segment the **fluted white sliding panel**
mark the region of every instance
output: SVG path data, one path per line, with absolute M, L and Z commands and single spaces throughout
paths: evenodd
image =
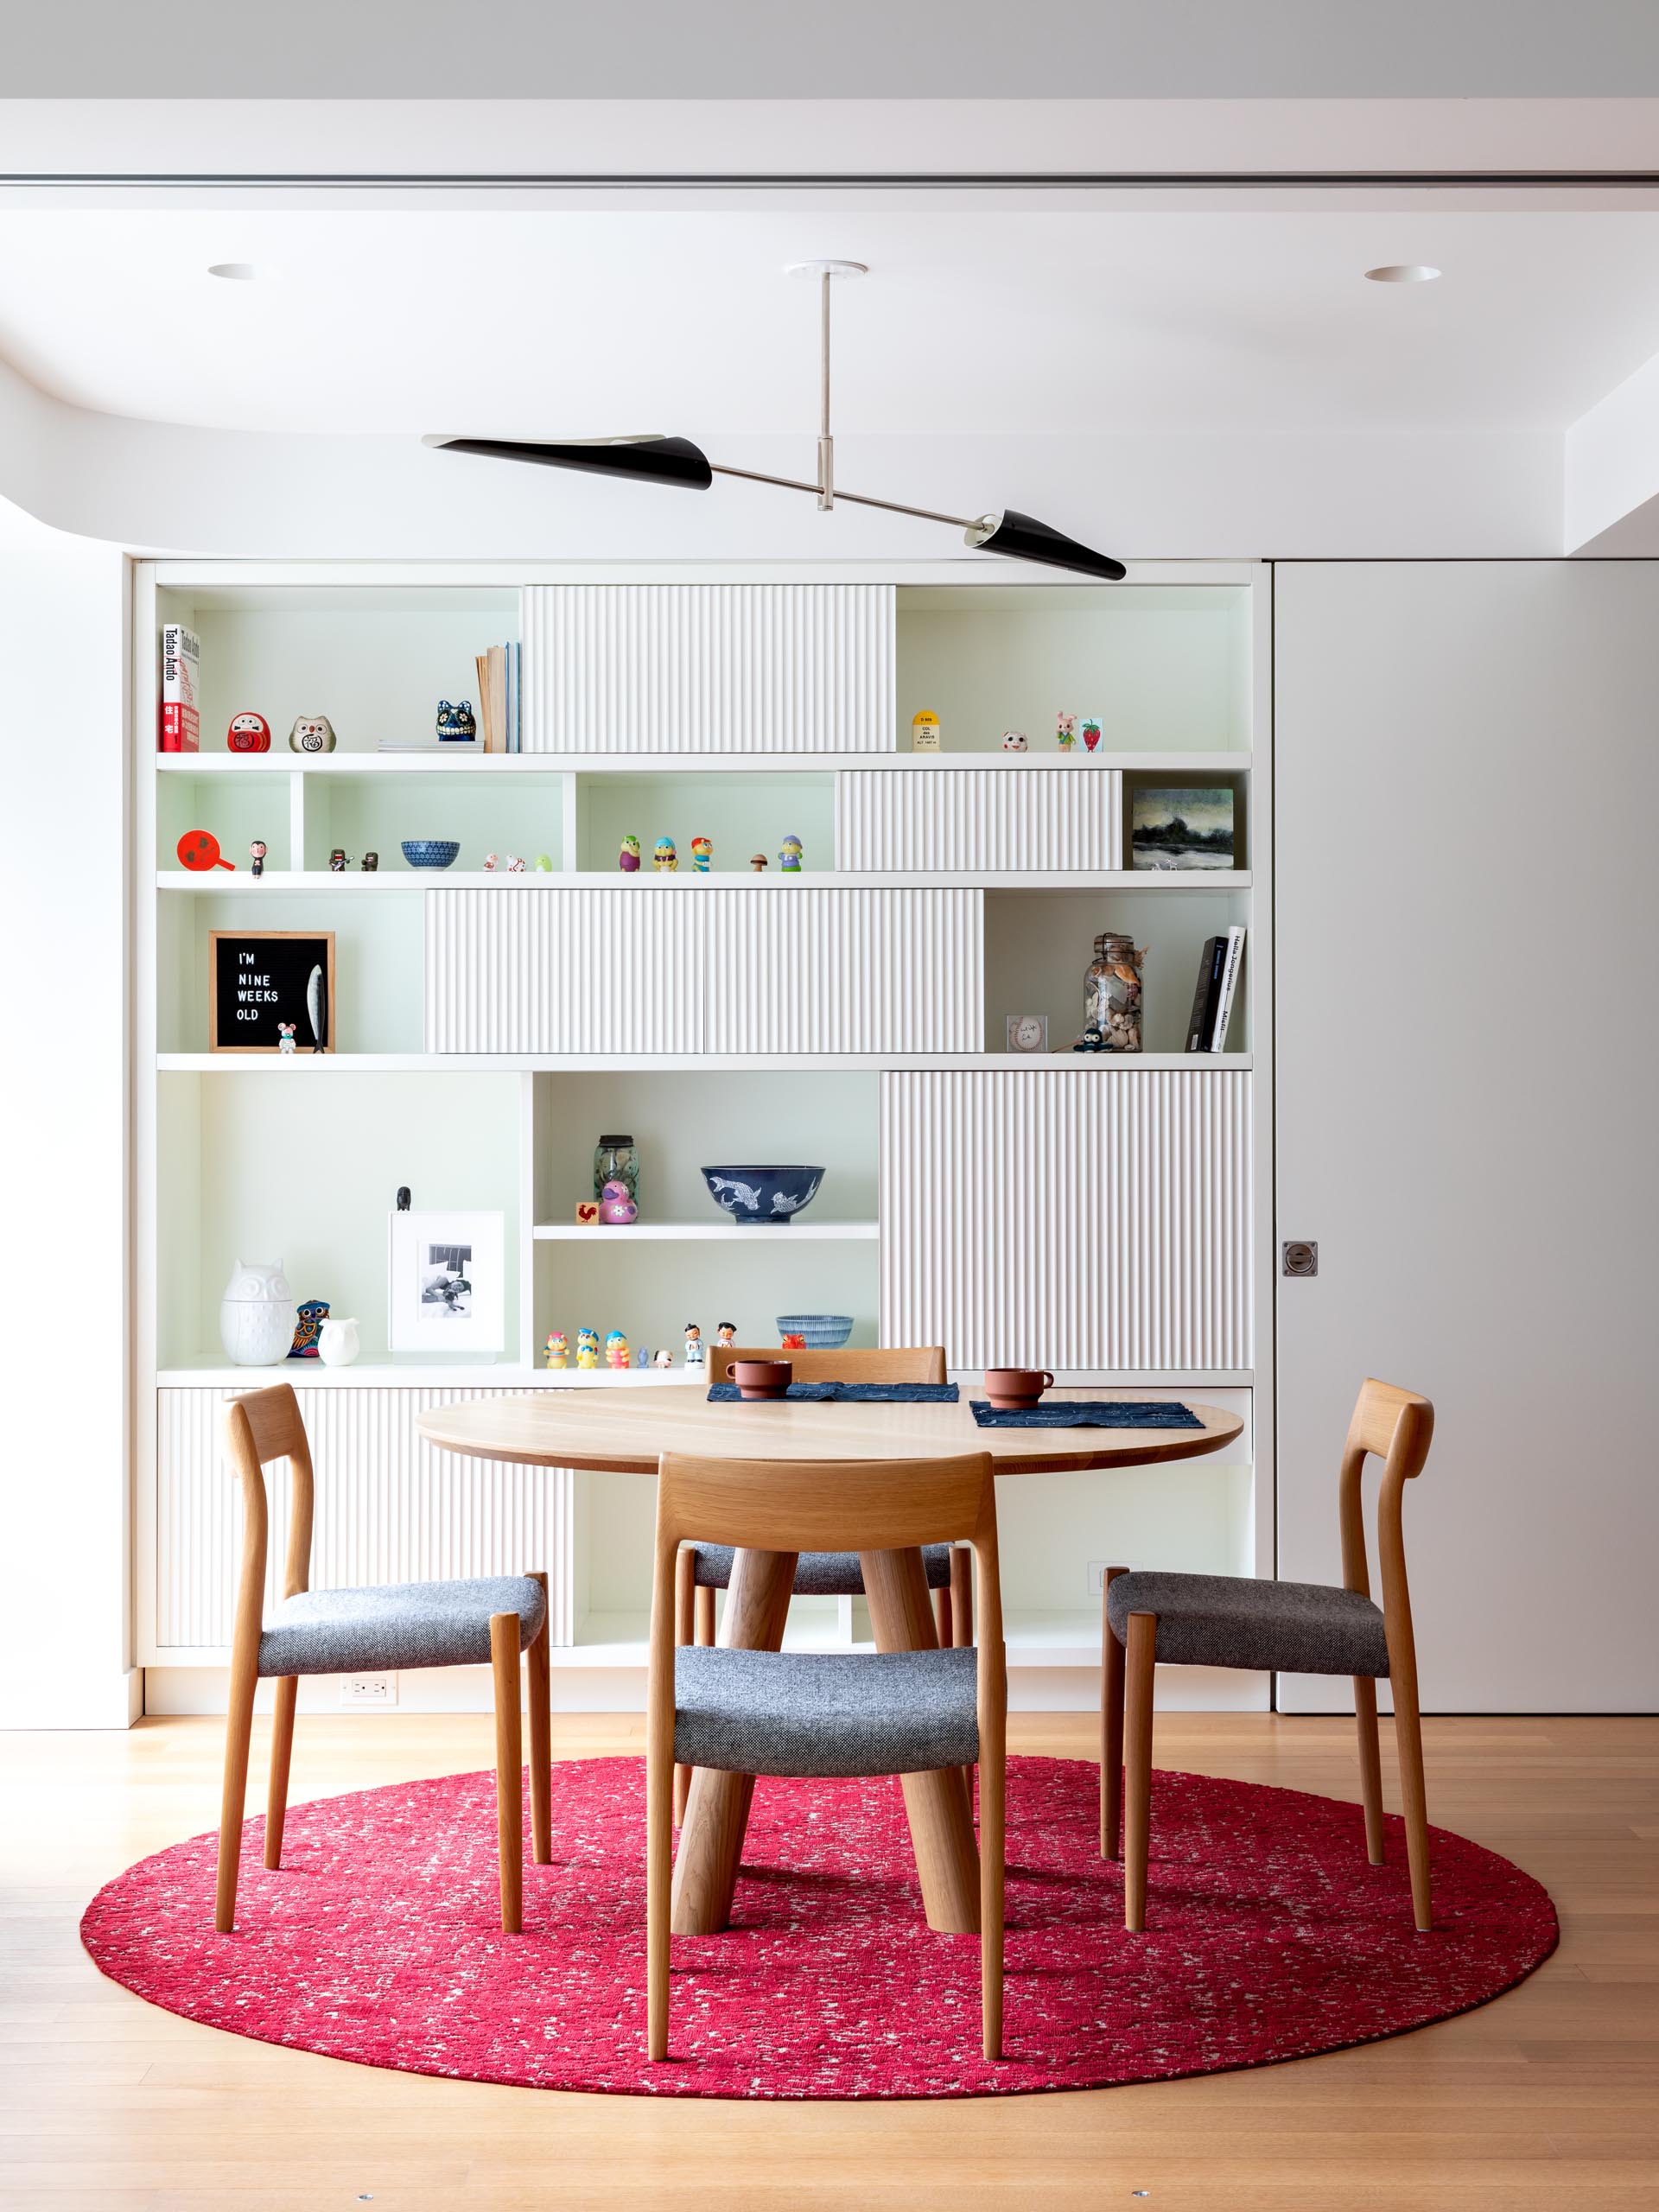
M 636 584 L 532 585 L 522 594 L 524 751 L 607 753 L 886 751 L 893 746 L 894 589 L 887 584 Z
M 953 1367 L 1014 1363 L 1080 1370 L 1247 1369 L 1253 1364 L 1250 1279 L 1250 1079 L 1248 1071 L 1128 1071 L 1110 1069 L 884 1073 L 880 1084 L 883 1341 L 945 1344 Z
M 764 891 L 716 890 L 703 902 L 708 908 L 707 1049 L 720 1053 L 979 1052 L 983 1046 L 982 893 L 963 888 L 819 888 L 782 883 Z
M 429 892 L 426 895 L 426 1049 L 432 1052 L 493 1053 L 692 1052 L 702 1049 L 706 921 L 702 888 L 621 880 L 579 888 L 522 885 Z
M 548 1573 L 551 1642 L 571 1642 L 571 1473 L 458 1455 L 435 1448 L 417 1434 L 416 1416 L 426 1408 L 510 1392 L 443 1388 L 330 1388 L 297 1389 L 316 1474 L 311 1581 L 315 1588 L 542 1570 Z M 164 1388 L 157 1395 L 156 1643 L 159 1649 L 218 1649 L 230 1643 L 242 1521 L 239 1484 L 221 1459 L 219 1411 L 233 1390 Z M 266 1605 L 279 1598 L 291 1487 L 288 1461 L 266 1468 L 271 1525 Z
M 842 870 L 1107 871 L 1120 868 L 1121 773 L 1082 764 L 1075 769 L 925 767 L 912 772 L 880 770 L 841 771 L 836 777 L 837 867 Z

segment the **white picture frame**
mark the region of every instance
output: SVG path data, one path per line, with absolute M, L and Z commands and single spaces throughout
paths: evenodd
M 1007 1016 L 1007 1051 L 1011 1053 L 1041 1055 L 1048 1053 L 1048 1017 L 1045 1014 L 1010 1014 Z
M 402 1211 L 391 1214 L 389 1238 L 388 1344 L 392 1354 L 483 1356 L 499 1354 L 505 1346 L 505 1229 L 502 1211 Z

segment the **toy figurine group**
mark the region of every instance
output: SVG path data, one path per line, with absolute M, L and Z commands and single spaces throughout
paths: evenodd
M 642 871 L 642 848 L 639 836 L 630 834 L 622 836 L 617 863 L 619 870 L 628 874 Z M 677 849 L 672 837 L 664 836 L 657 841 L 652 852 L 652 866 L 658 874 L 678 872 Z M 803 871 L 804 849 L 800 839 L 793 835 L 784 837 L 779 856 L 779 868 L 783 873 L 798 873 Z M 712 868 L 713 846 L 709 837 L 694 836 L 690 848 L 692 873 L 709 874 Z M 753 855 L 749 866 L 759 874 L 770 864 L 765 854 Z
M 603 1340 L 603 1363 L 614 1372 L 634 1369 L 671 1370 L 675 1363 L 671 1351 L 666 1347 L 652 1351 L 644 1346 L 632 1355 L 624 1332 L 613 1328 Z M 602 1363 L 600 1333 L 590 1326 L 577 1331 L 575 1365 L 579 1371 L 596 1371 Z M 696 1378 L 705 1373 L 706 1361 L 700 1325 L 687 1323 L 683 1333 L 683 1367 Z M 550 1370 L 564 1371 L 570 1363 L 569 1344 L 564 1332 L 554 1331 L 547 1336 L 544 1351 L 545 1365 Z M 735 1324 L 725 1321 L 718 1325 L 717 1340 L 721 1347 L 735 1344 Z

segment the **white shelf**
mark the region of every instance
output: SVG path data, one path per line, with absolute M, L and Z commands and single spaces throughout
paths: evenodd
M 537 1241 L 601 1242 L 730 1242 L 747 1240 L 767 1243 L 778 1242 L 878 1240 L 880 1224 L 874 1221 L 837 1223 L 786 1219 L 779 1223 L 741 1224 L 732 1219 L 705 1223 L 639 1222 L 629 1224 L 535 1224 L 531 1233 Z
M 1137 1055 L 1089 1054 L 1067 1052 L 1041 1055 L 1009 1053 L 732 1055 L 725 1054 L 623 1054 L 552 1056 L 403 1053 L 157 1053 L 155 1065 L 160 1073 L 268 1073 L 293 1080 L 303 1069 L 321 1074 L 495 1072 L 701 1071 L 854 1072 L 888 1070 L 992 1071 L 1019 1067 L 1062 1068 L 1086 1066 L 1105 1076 L 1113 1072 L 1193 1069 L 1249 1070 L 1254 1058 L 1249 1052 L 1192 1054 L 1147 1052 Z
M 280 1361 L 264 1368 L 238 1366 L 221 1356 L 204 1351 L 188 1364 L 156 1371 L 157 1388 L 262 1388 L 283 1380 L 304 1388 L 454 1388 L 487 1390 L 533 1391 L 549 1389 L 634 1388 L 698 1385 L 682 1365 L 671 1370 L 595 1370 L 527 1369 L 510 1360 L 496 1364 L 471 1362 L 440 1363 L 416 1360 L 359 1362 L 345 1368 L 327 1368 L 320 1361 Z
M 696 894 L 709 887 L 789 896 L 798 885 L 836 888 L 925 887 L 1033 891 L 1207 891 L 1249 889 L 1250 871 L 866 871 L 804 870 L 798 876 L 726 869 L 701 876 L 687 869 L 664 875 L 645 871 L 629 880 L 615 870 L 479 871 L 397 868 L 378 871 L 266 871 L 258 879 L 239 868 L 197 872 L 175 868 L 157 869 L 156 888 L 168 893 L 208 894 L 246 888 L 273 895 L 284 893 L 402 895 L 433 888 L 499 888 L 512 896 L 554 887 L 613 888 L 621 895 Z
M 997 751 L 915 754 L 906 752 L 811 753 L 659 753 L 656 754 L 471 753 L 459 758 L 432 752 L 395 753 L 339 752 L 316 757 L 274 750 L 265 754 L 232 755 L 227 753 L 158 753 L 153 756 L 159 772 L 196 774 L 296 772 L 327 775 L 391 773 L 569 773 L 601 775 L 739 773 L 824 773 L 853 769 L 912 769 L 925 772 L 995 766 L 1017 773 L 1047 771 L 1080 772 L 1105 768 L 1173 773 L 1248 772 L 1252 762 L 1249 750 L 1119 752 L 1069 756 L 1056 752 L 1008 754 Z

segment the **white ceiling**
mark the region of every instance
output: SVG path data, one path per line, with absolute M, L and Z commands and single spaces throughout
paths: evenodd
M 782 276 L 785 261 L 825 252 L 869 261 L 874 274 L 836 292 L 836 429 L 848 434 L 1012 435 L 1150 430 L 1565 429 L 1659 350 L 1659 212 L 1455 212 L 1421 201 L 1296 213 L 1260 200 L 1237 210 L 1060 212 L 1035 197 L 1014 213 L 967 208 L 729 211 L 10 208 L 0 213 L 0 356 L 48 394 L 105 413 L 219 428 L 323 432 L 578 436 L 659 429 L 698 438 L 815 431 L 817 349 L 813 289 Z M 1366 283 L 1365 267 L 1402 260 L 1440 265 L 1442 281 L 1417 288 Z M 248 261 L 268 273 L 251 284 L 210 278 L 215 261 Z

